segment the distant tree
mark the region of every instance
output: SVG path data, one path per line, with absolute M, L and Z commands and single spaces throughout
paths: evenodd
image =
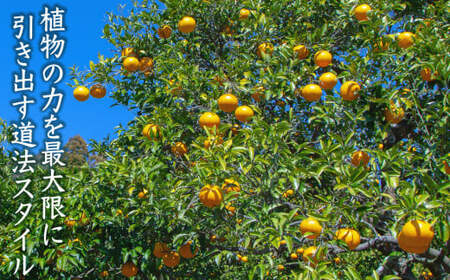
M 90 152 L 89 155 L 89 161 L 88 159 L 89 166 L 94 167 L 99 163 L 105 161 L 106 159 L 102 154 L 93 152 Z
M 79 135 L 77 135 L 71 138 L 67 142 L 64 147 L 63 162 L 69 166 L 81 166 L 87 162 L 89 155 L 86 141 Z

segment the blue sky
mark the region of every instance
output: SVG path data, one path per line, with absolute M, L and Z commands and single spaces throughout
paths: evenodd
M 35 72 L 35 89 L 33 93 L 29 93 L 28 96 L 36 99 L 37 104 L 31 105 L 28 117 L 35 123 L 34 140 L 42 150 L 45 133 L 43 119 L 49 113 L 40 113 L 44 100 L 40 95 L 44 92 L 48 92 L 51 84 L 42 82 L 41 73 L 42 66 L 47 63 L 38 47 L 41 37 L 42 27 L 38 24 L 44 5 L 48 5 L 52 10 L 55 4 L 66 9 L 65 22 L 66 32 L 60 34 L 66 38 L 66 44 L 64 53 L 58 61 L 65 69 L 65 78 L 56 87 L 64 92 L 64 101 L 58 116 L 66 126 L 60 130 L 63 144 L 72 136 L 79 134 L 88 142 L 90 138 L 99 141 L 109 135 L 114 137 L 114 127 L 121 123 L 125 126 L 128 122 L 134 118 L 134 113 L 129 111 L 125 106 L 117 106 L 111 107 L 113 100 L 107 96 L 102 99 L 89 98 L 86 102 L 79 102 L 75 100 L 72 93 L 73 89 L 66 84 L 70 81 L 68 68 L 77 65 L 82 70 L 88 69 L 90 60 L 97 62 L 99 53 L 109 57 L 112 53 L 112 46 L 105 40 L 100 38 L 106 21 L 106 12 L 117 12 L 121 4 L 132 5 L 130 0 L 90 1 L 86 0 L 68 1 L 51 1 L 24 0 L 10 2 L 0 10 L 0 31 L 5 41 L 0 46 L 0 51 L 3 63 L 0 69 L 0 82 L 2 94 L 0 101 L 0 117 L 8 122 L 19 121 L 20 115 L 10 103 L 20 97 L 22 93 L 14 93 L 12 89 L 13 81 L 13 72 L 17 72 L 20 68 L 16 63 L 16 53 L 14 49 L 18 42 L 14 36 L 14 31 L 12 27 L 12 15 L 22 13 L 34 15 L 34 38 L 32 42 L 32 56 L 28 69 Z

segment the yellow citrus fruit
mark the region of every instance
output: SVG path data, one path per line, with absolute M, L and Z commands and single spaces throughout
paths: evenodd
M 149 57 L 142 57 L 139 62 L 139 69 L 141 72 L 152 71 L 153 69 L 153 59 Z
M 336 239 L 344 241 L 346 243 L 350 250 L 354 250 L 360 243 L 360 237 L 359 233 L 355 230 L 347 228 L 342 228 L 344 229 L 339 229 L 336 233 Z
M 134 263 L 129 261 L 129 262 L 126 263 L 122 265 L 121 271 L 124 276 L 129 278 L 137 275 L 138 269 Z
M 204 127 L 211 128 L 215 127 L 217 129 L 220 123 L 220 119 L 218 115 L 212 112 L 206 112 L 202 114 L 199 119 L 199 124 L 202 128 Z
M 319 84 L 322 89 L 329 90 L 333 89 L 337 83 L 337 78 L 335 74 L 330 72 L 325 72 L 327 73 L 323 73 L 319 78 Z
M 301 222 L 300 226 L 300 230 L 302 234 L 310 233 L 314 233 L 307 236 L 308 239 L 316 239 L 320 234 L 322 230 L 322 226 L 320 224 L 315 218 L 309 217 Z
M 267 55 L 271 55 L 272 54 L 274 49 L 273 44 L 269 43 L 263 43 L 259 45 L 257 50 L 257 54 L 261 59 L 263 53 Z
M 146 197 L 144 196 L 146 196 L 144 192 L 139 192 L 138 194 L 138 198 L 142 199 Z
M 326 67 L 331 64 L 332 60 L 332 56 L 331 53 L 325 50 L 321 50 L 317 52 L 316 53 L 314 56 L 314 61 L 316 65 L 323 68 L 324 67 Z
M 285 269 L 284 265 L 279 264 L 277 267 L 278 270 L 281 271 Z
M 302 45 L 298 45 L 293 48 L 293 49 L 295 56 L 296 54 L 297 59 L 305 59 L 309 54 L 309 50 L 305 47 L 307 46 Z
M 246 256 L 242 256 L 241 259 L 241 261 L 247 263 L 248 261 L 248 257 Z
M 172 32 L 172 28 L 168 25 L 163 25 L 162 27 L 158 28 L 157 32 L 160 38 L 166 39 L 170 37 Z
M 368 20 L 367 13 L 372 10 L 370 6 L 366 4 L 362 4 L 362 5 L 357 6 L 354 11 L 355 16 L 358 21 L 363 22 L 361 21 L 366 21 Z
M 409 32 L 403 32 L 399 34 L 397 38 L 397 42 L 399 47 L 404 49 L 408 48 L 413 45 L 415 36 L 413 33 Z
M 135 57 L 126 57 L 123 63 L 123 67 L 126 71 L 130 72 L 134 72 L 138 70 L 140 68 L 140 64 L 139 60 Z
M 209 208 L 212 208 L 220 205 L 223 199 L 223 196 L 221 191 L 218 186 L 208 184 L 203 187 L 200 191 L 199 196 L 200 202 Z
M 230 215 L 234 215 L 235 211 L 236 211 L 236 207 L 235 207 L 230 203 L 229 203 L 225 206 L 225 210 L 226 208 L 230 213 Z
M 340 89 L 340 94 L 342 98 L 343 99 L 347 101 L 352 101 L 359 97 L 358 90 L 359 92 L 360 88 L 359 84 L 353 81 L 348 81 L 343 83 Z
M 299 248 L 296 250 L 297 254 L 302 255 L 304 253 L 304 249 L 303 248 Z
M 250 107 L 243 105 L 244 106 L 239 106 L 235 111 L 235 118 L 242 122 L 247 122 L 254 116 L 254 112 L 253 111 Z
M 161 134 L 159 125 L 153 124 L 148 124 L 143 128 L 142 133 L 142 134 L 150 140 L 157 140 L 160 136 Z
M 137 57 L 137 55 L 133 48 L 127 47 L 129 48 L 126 48 L 122 49 L 121 54 L 122 57 Z
M 312 261 L 313 265 L 314 264 L 318 262 L 318 259 L 316 255 L 317 249 L 317 247 L 315 246 L 311 246 L 304 250 L 302 258 L 306 262 Z
M 240 10 L 239 14 L 239 18 L 240 20 L 244 20 L 248 18 L 250 14 L 250 10 L 244 8 Z
M 368 154 L 366 152 L 362 151 L 355 151 L 352 155 L 351 162 L 354 166 L 358 166 L 362 164 L 362 165 L 366 166 L 368 163 L 370 158 Z
M 400 232 L 397 237 L 398 241 L 399 247 L 405 251 L 410 253 L 421 254 L 427 251 L 429 247 L 434 236 L 434 231 L 430 224 L 425 221 L 419 220 L 412 220 L 405 224 Z
M 225 193 L 234 192 L 240 192 L 241 189 L 239 183 L 236 181 L 230 178 L 229 179 L 225 179 L 223 184 L 222 185 L 222 189 Z M 238 196 L 238 194 L 235 195 Z
M 187 148 L 185 144 L 181 142 L 176 142 L 171 148 L 172 153 L 176 156 L 182 156 L 187 153 Z
M 78 86 L 74 89 L 73 93 L 74 97 L 79 101 L 86 101 L 89 97 L 89 90 L 87 87 L 83 86 Z
M 153 250 L 153 255 L 158 258 L 162 258 L 164 254 L 165 254 L 170 251 L 166 243 L 161 242 L 157 242 Z
M 297 260 L 298 259 L 298 255 L 296 253 L 292 253 L 291 252 L 290 257 L 292 260 Z
M 178 28 L 181 33 L 187 34 L 193 32 L 196 26 L 196 22 L 195 19 L 189 16 L 185 16 L 180 20 L 178 24 Z
M 90 93 L 92 97 L 97 98 L 103 98 L 106 94 L 106 90 L 104 86 L 100 84 L 94 84 L 90 89 Z
M 395 124 L 399 123 L 404 117 L 404 111 L 402 107 L 398 108 L 391 100 L 390 102 L 390 106 L 385 111 L 385 117 L 387 121 L 387 122 Z
M 172 268 L 177 266 L 180 262 L 180 257 L 179 253 L 174 251 L 171 251 L 163 255 L 163 263 L 168 267 Z
M 232 112 L 237 108 L 238 104 L 238 99 L 235 95 L 231 94 L 224 94 L 220 96 L 218 100 L 218 105 L 221 110 L 228 113 Z
M 193 241 L 188 241 L 188 242 L 181 246 L 179 250 L 179 255 L 184 258 L 187 259 L 189 259 L 194 258 L 198 251 L 198 248 L 196 248 L 195 252 L 192 252 L 191 246 L 192 242 Z
M 314 84 L 310 84 L 302 88 L 301 93 L 301 94 L 307 101 L 311 102 L 320 100 L 320 99 L 322 95 L 322 88 L 318 85 Z

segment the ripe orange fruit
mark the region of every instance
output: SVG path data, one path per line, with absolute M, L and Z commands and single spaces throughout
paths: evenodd
M 399 247 L 405 251 L 410 253 L 421 254 L 427 251 L 429 247 L 434 236 L 434 231 L 430 224 L 425 221 L 419 220 L 411 220 L 405 224 L 400 232 L 397 237 L 398 241 Z
M 244 8 L 240 10 L 239 14 L 239 18 L 240 20 L 244 20 L 248 18 L 250 14 L 250 10 Z
M 399 47 L 404 49 L 408 48 L 413 45 L 415 36 L 413 33 L 409 32 L 403 32 L 399 34 L 397 38 L 398 45 Z
M 341 259 L 338 257 L 334 258 L 335 265 L 336 264 L 340 264 L 341 263 Z
M 185 144 L 181 142 L 176 142 L 171 148 L 171 150 L 174 155 L 179 157 L 182 156 L 187 153 L 187 148 Z
M 144 196 L 146 196 L 144 192 L 142 192 L 142 191 L 138 193 L 138 198 L 142 199 L 146 197 Z
M 392 100 L 390 102 L 390 106 L 385 111 L 385 117 L 387 121 L 387 122 L 395 124 L 399 123 L 404 117 L 404 112 L 403 108 L 399 108 L 394 104 Z
M 310 84 L 302 88 L 301 93 L 301 94 L 307 101 L 311 102 L 320 100 L 320 99 L 322 95 L 322 90 L 319 85 L 314 84 Z
M 237 108 L 238 104 L 238 99 L 235 95 L 231 94 L 224 94 L 220 96 L 218 100 L 218 105 L 221 110 L 228 113 L 232 112 Z
M 74 97 L 79 101 L 86 101 L 89 97 L 89 90 L 87 87 L 83 86 L 78 86 L 74 89 L 73 93 Z
M 317 52 L 316 53 L 314 56 L 314 61 L 316 65 L 323 68 L 324 67 L 326 67 L 331 64 L 332 60 L 332 56 L 331 53 L 325 50 L 321 50 Z
M 122 57 L 137 57 L 137 55 L 133 48 L 127 47 L 129 48 L 126 48 L 122 49 L 121 54 Z
M 381 151 L 384 147 L 384 146 L 382 143 L 378 145 L 378 147 Z
M 284 265 L 279 264 L 277 267 L 278 270 L 281 271 L 285 269 Z
M 267 54 L 265 55 L 270 55 L 272 54 L 274 49 L 273 44 L 269 43 L 263 43 L 259 45 L 257 49 L 257 53 L 258 57 L 262 58 L 262 53 Z
M 304 249 L 303 248 L 299 248 L 296 250 L 297 254 L 302 255 L 304 253 Z
M 333 89 L 337 83 L 337 78 L 335 74 L 330 72 L 325 72 L 327 73 L 323 73 L 319 78 L 319 84 L 322 89 L 329 90 Z
M 225 193 L 234 192 L 240 192 L 241 189 L 239 183 L 236 181 L 230 178 L 229 179 L 225 179 L 223 184 L 222 185 L 222 189 Z M 235 195 L 238 196 L 238 194 Z
M 222 137 L 221 136 L 217 136 L 215 137 L 208 137 L 208 139 L 204 141 L 204 147 L 205 149 L 209 149 L 213 143 L 216 146 L 223 144 L 224 141 Z
M 358 21 L 363 22 L 361 21 L 366 21 L 368 20 L 367 13 L 372 10 L 370 6 L 366 4 L 362 4 L 362 5 L 357 6 L 354 11 L 355 16 Z
M 148 124 L 143 128 L 142 133 L 142 134 L 150 140 L 157 140 L 161 135 L 160 129 L 158 125 L 154 124 Z
M 304 250 L 304 252 L 302 257 L 305 262 L 310 262 L 311 260 L 313 264 L 316 264 L 318 261 L 318 257 L 316 256 L 317 248 L 316 246 L 311 246 Z
M 126 57 L 123 63 L 123 67 L 126 71 L 130 72 L 134 72 L 138 70 L 140 68 L 140 64 L 138 59 L 135 57 Z
M 355 230 L 347 228 L 342 228 L 344 229 L 339 229 L 336 233 L 336 239 L 344 241 L 346 243 L 350 250 L 354 250 L 360 243 L 360 237 L 359 233 Z
M 246 256 L 242 256 L 241 259 L 241 261 L 247 263 L 248 261 L 248 257 Z
M 139 70 L 142 72 L 152 71 L 153 69 L 153 59 L 149 57 L 144 57 L 140 59 L 139 64 Z
M 355 151 L 352 155 L 351 162 L 354 166 L 358 166 L 362 163 L 365 167 L 368 163 L 370 158 L 368 154 L 366 152 L 362 151 Z
M 128 262 L 122 265 L 121 271 L 124 276 L 129 278 L 137 275 L 138 269 L 134 263 L 130 261 L 128 261 Z
M 356 99 L 359 95 L 358 92 L 360 89 L 360 88 L 359 84 L 353 81 L 348 81 L 343 83 L 340 89 L 340 94 L 343 99 L 347 101 L 352 101 Z
M 306 237 L 309 239 L 316 239 L 320 234 L 322 230 L 322 226 L 320 224 L 315 218 L 309 217 L 301 222 L 300 226 L 300 230 L 302 234 L 310 233 L 314 233 L 311 235 L 311 234 Z
M 92 97 L 97 98 L 103 98 L 106 94 L 106 90 L 104 86 L 100 84 L 94 84 L 90 89 L 90 93 Z
M 309 54 L 309 50 L 305 47 L 307 46 L 302 45 L 298 45 L 293 48 L 293 49 L 295 56 L 296 54 L 297 59 L 305 59 Z
M 157 32 L 160 38 L 166 39 L 170 37 L 172 32 L 172 28 L 168 25 L 165 25 L 159 28 L 158 28 Z
M 196 22 L 195 19 L 189 16 L 185 16 L 180 20 L 178 24 L 178 28 L 181 33 L 187 34 L 193 32 L 196 26 Z
M 282 196 L 285 198 L 286 198 L 293 195 L 294 194 L 294 190 L 290 189 L 286 191 L 285 191 Z
M 291 252 L 290 257 L 292 260 L 297 260 L 298 259 L 298 255 L 296 253 L 292 253 Z
M 109 272 L 105 270 L 106 271 L 102 271 L 100 274 L 100 277 L 103 277 L 101 278 L 109 276 Z
M 207 128 L 211 128 L 215 127 L 217 129 L 220 123 L 220 119 L 218 115 L 212 112 L 204 112 L 199 119 L 199 123 L 202 128 L 206 126 Z
M 181 246 L 179 250 L 179 252 L 180 256 L 186 259 L 190 259 L 195 257 L 196 253 L 198 252 L 198 248 L 197 247 L 194 253 L 193 253 L 191 249 L 191 247 L 192 241 L 188 241 L 188 242 Z
M 230 212 L 229 215 L 234 215 L 235 211 L 236 211 L 236 207 L 235 207 L 230 203 L 229 203 L 225 206 L 225 210 L 226 209 Z
M 239 106 L 235 111 L 235 118 L 242 122 L 247 122 L 254 116 L 254 112 L 253 111 L 250 107 L 243 105 L 244 106 Z
M 172 251 L 163 255 L 163 263 L 168 267 L 172 268 L 177 266 L 180 262 L 180 256 L 178 252 Z
M 168 253 L 169 251 L 169 249 L 166 243 L 161 242 L 157 242 L 153 250 L 153 255 L 158 258 L 162 258 L 164 254 Z
M 424 81 L 432 81 L 432 76 L 431 69 L 429 68 L 425 68 L 421 70 L 420 73 L 421 76 Z
M 208 184 L 203 187 L 200 191 L 199 196 L 200 202 L 209 208 L 212 208 L 220 205 L 223 199 L 223 196 L 218 186 L 212 185 L 212 186 Z

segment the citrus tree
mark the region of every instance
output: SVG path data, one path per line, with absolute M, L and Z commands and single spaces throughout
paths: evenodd
M 450 271 L 448 198 L 449 184 L 448 108 L 449 56 L 449 3 L 445 1 L 418 1 L 260 0 L 182 1 L 168 0 L 159 2 L 133 2 L 128 14 L 109 14 L 102 36 L 117 50 L 112 57 L 100 56 L 85 72 L 72 67 L 74 102 L 108 96 L 137 114 L 127 127 L 118 127 L 115 140 L 91 144 L 95 152 L 106 160 L 94 166 L 60 168 L 64 175 L 66 220 L 56 222 L 65 223 L 65 244 L 46 248 L 38 237 L 30 237 L 30 251 L 37 266 L 31 279 L 126 279 L 340 279 L 445 279 Z M 10 245 L 22 228 L 11 226 L 19 201 L 5 201 L 2 232 L 3 276 L 11 272 L 17 248 Z M 11 173 L 1 183 L 2 191 L 13 192 Z M 43 225 L 37 212 L 32 225 L 41 233 Z M 37 178 L 46 171 L 40 167 L 33 176 Z

